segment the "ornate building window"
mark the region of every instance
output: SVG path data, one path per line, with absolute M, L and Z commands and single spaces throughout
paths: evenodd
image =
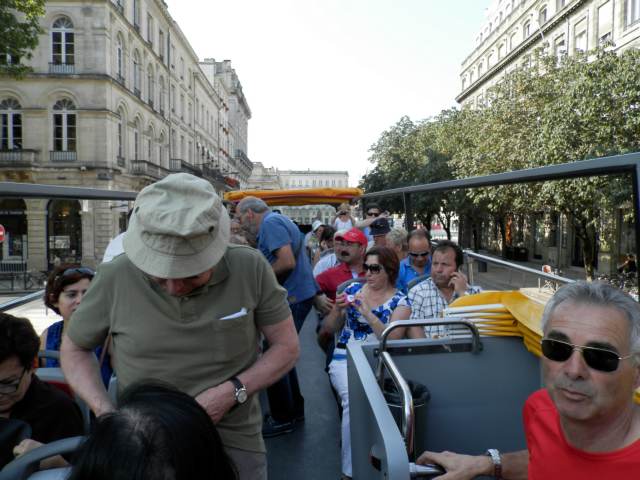
M 22 149 L 22 121 L 21 106 L 18 101 L 12 98 L 8 98 L 0 101 L 0 150 L 18 150 Z
M 55 103 L 53 107 L 53 143 L 54 151 L 76 151 L 76 108 L 73 102 L 68 99 L 62 99 Z
M 70 19 L 66 17 L 59 17 L 53 24 L 51 35 L 52 47 L 52 63 L 57 64 L 64 64 L 73 65 L 75 62 L 75 51 L 74 26 Z

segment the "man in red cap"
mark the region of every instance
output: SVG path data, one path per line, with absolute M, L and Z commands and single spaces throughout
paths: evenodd
M 336 235 L 334 243 L 340 246 L 340 255 L 339 259 L 340 263 L 336 266 L 325 271 L 316 277 L 316 281 L 323 292 L 333 301 L 335 300 L 337 286 L 346 281 L 363 275 L 363 260 L 368 241 L 366 235 L 359 229 L 354 227 L 342 235 Z

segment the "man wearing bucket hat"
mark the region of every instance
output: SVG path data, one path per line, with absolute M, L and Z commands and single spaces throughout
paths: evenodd
M 300 350 L 284 288 L 279 286 L 272 269 L 259 252 L 246 246 L 229 245 L 229 217 L 221 201 L 209 183 L 192 175 L 181 173 L 171 175 L 139 192 L 124 243 L 125 254 L 101 266 L 79 309 L 73 315 L 62 345 L 62 368 L 69 383 L 99 417 L 115 408 L 102 385 L 92 349 L 110 336 L 119 390 L 139 380 L 152 378 L 165 381 L 194 396 L 215 422 L 228 452 L 237 465 L 240 479 L 266 479 L 266 455 L 261 433 L 261 414 L 257 392 L 277 380 L 293 367 Z M 272 347 L 258 358 L 258 342 L 262 333 Z

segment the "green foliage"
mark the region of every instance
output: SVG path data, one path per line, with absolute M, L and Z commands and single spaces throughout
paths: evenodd
M 640 150 L 640 51 L 632 48 L 618 55 L 611 50 L 599 49 L 585 54 L 566 57 L 561 60 L 536 52 L 531 66 L 515 70 L 489 91 L 483 107 L 446 110 L 434 118 L 415 123 L 405 117 L 373 146 L 370 160 L 376 165 L 373 171 L 362 179 L 362 187 L 369 191 L 413 184 L 431 183 L 452 178 L 463 178 L 626 153 Z M 523 215 L 554 210 L 570 215 L 577 233 L 583 241 L 587 276 L 592 276 L 596 250 L 596 238 L 601 212 L 619 205 L 631 196 L 628 178 L 592 178 L 500 187 L 420 196 L 415 201 L 423 217 L 433 214 L 440 216 L 455 212 L 460 216 L 485 212 L 499 220 L 511 215 Z M 401 210 L 401 205 L 396 202 L 393 210 Z
M 30 68 L 15 60 L 31 59 L 31 52 L 38 45 L 38 36 L 41 32 L 38 19 L 45 13 L 44 0 L 0 0 L 0 39 L 1 53 L 3 60 L 0 64 L 0 74 L 19 77 L 30 71 Z M 5 53 L 13 59 L 9 65 L 6 61 Z

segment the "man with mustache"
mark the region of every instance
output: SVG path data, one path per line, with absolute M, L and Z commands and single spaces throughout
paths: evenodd
M 411 288 L 408 294 L 409 301 L 412 309 L 411 320 L 427 319 L 440 316 L 444 309 L 457 298 L 465 295 L 478 293 L 480 288 L 469 286 L 466 276 L 460 270 L 464 260 L 463 253 L 459 246 L 452 241 L 441 240 L 433 251 L 431 270 L 431 277 Z M 449 332 L 448 327 L 444 326 L 425 327 L 423 334 L 420 327 L 410 329 L 410 336 L 417 337 L 426 335 L 435 338 L 448 336 Z
M 640 470 L 640 406 L 634 402 L 634 390 L 640 386 L 640 305 L 626 293 L 601 282 L 577 282 L 561 288 L 547 304 L 542 319 L 543 338 L 541 343 L 543 380 L 546 388 L 533 393 L 525 403 L 523 417 L 527 443 L 527 450 L 502 455 L 495 449 L 488 450 L 486 455 L 471 456 L 445 452 L 440 453 L 424 452 L 417 463 L 438 463 L 448 471 L 440 479 L 447 480 L 465 480 L 480 475 L 492 475 L 497 478 L 512 479 L 526 478 L 536 480 L 579 478 L 583 480 L 637 478 Z
M 341 263 L 336 266 L 325 271 L 315 278 L 322 292 L 326 294 L 328 298 L 334 301 L 336 296 L 336 289 L 342 283 L 353 278 L 356 278 L 364 275 L 363 264 L 363 260 L 368 241 L 366 235 L 359 229 L 354 227 L 342 235 L 336 235 L 334 243 L 337 254 Z

